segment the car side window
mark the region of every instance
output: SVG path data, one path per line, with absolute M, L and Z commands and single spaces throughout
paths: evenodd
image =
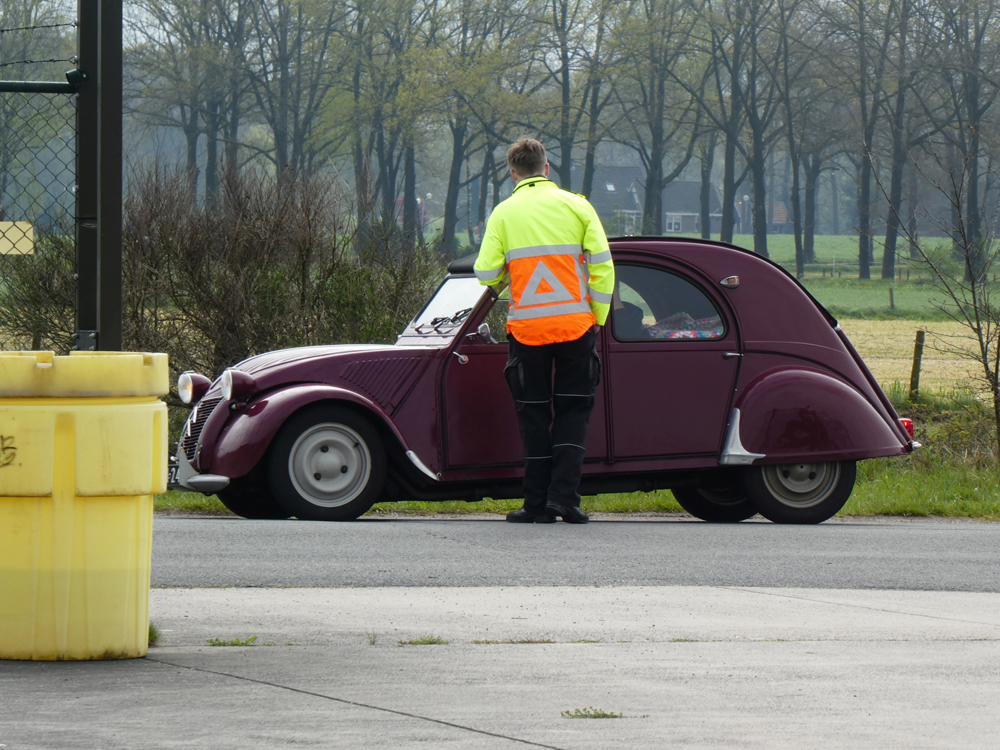
M 611 311 L 613 334 L 618 341 L 631 341 L 717 339 L 725 336 L 725 325 L 720 313 L 710 298 L 695 284 L 677 274 L 648 266 L 615 264 L 616 282 Z

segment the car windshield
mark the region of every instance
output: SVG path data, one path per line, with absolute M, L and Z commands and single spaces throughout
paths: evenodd
M 488 291 L 486 287 L 482 285 L 474 278 L 447 278 L 429 303 L 414 318 L 400 336 L 397 344 L 417 344 L 430 339 L 453 338 L 459 331 L 473 310 Z

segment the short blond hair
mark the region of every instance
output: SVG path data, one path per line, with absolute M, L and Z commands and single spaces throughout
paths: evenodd
M 526 137 L 522 137 L 507 150 L 507 160 L 509 167 L 522 177 L 526 177 L 541 174 L 547 161 L 545 148 L 539 141 Z

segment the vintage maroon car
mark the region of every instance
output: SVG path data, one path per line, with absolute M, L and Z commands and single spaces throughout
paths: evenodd
M 611 242 L 617 281 L 611 315 L 597 340 L 603 371 L 590 428 L 581 492 L 588 494 L 669 488 L 686 511 L 706 521 L 738 522 L 758 513 L 777 523 L 819 523 L 834 515 L 850 497 L 858 459 L 906 454 L 916 449 L 910 420 L 901 420 L 835 319 L 783 268 L 749 251 L 710 241 L 622 237 Z M 504 330 L 506 302 L 476 281 L 471 257 L 453 262 L 439 290 L 392 345 L 315 346 L 270 352 L 236 364 L 213 383 L 203 376 L 187 372 L 178 379 L 181 398 L 194 405 L 179 442 L 171 486 L 217 495 L 233 512 L 249 518 L 355 519 L 379 501 L 520 498 L 522 448 L 513 406 L 503 375 L 507 354 Z

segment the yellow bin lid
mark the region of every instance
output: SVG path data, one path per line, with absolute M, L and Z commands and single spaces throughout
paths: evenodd
M 30 351 L 26 352 L 0 352 L 0 398 L 46 398 L 159 396 L 169 393 L 168 355 L 163 353 L 98 352 L 71 352 L 69 356 L 56 356 L 52 351 Z

